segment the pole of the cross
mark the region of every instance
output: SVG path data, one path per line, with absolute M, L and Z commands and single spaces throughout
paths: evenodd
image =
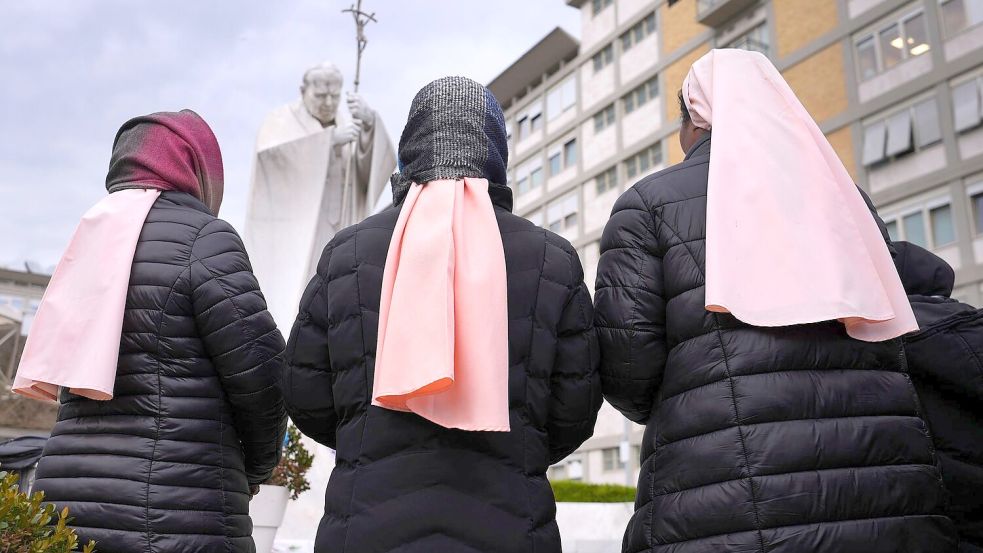
M 360 138 L 359 136 L 352 145 L 346 175 L 342 198 L 342 225 L 346 226 L 355 223 L 358 216 L 355 212 L 356 208 L 355 195 L 355 164 Z M 362 57 L 367 41 L 364 31 L 365 26 L 370 22 L 377 22 L 375 14 L 362 11 L 362 0 L 356 0 L 358 2 L 341 13 L 351 13 L 356 27 L 357 54 L 356 61 L 356 69 L 353 87 L 353 92 L 358 93 L 361 76 L 360 72 Z M 373 199 L 367 198 L 367 203 Z

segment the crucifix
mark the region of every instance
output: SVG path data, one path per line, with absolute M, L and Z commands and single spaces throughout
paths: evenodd
M 354 92 L 358 92 L 360 81 L 360 71 L 363 52 L 368 42 L 364 32 L 365 26 L 370 22 L 376 22 L 375 13 L 368 13 L 362 10 L 362 0 L 357 0 L 357 3 L 342 11 L 342 13 L 351 13 L 356 27 L 356 39 L 357 45 L 356 68 L 354 83 Z M 349 158 L 348 169 L 342 199 L 342 220 L 347 224 L 355 223 L 354 210 L 354 176 L 354 163 L 357 147 L 357 140 L 352 146 L 352 154 Z

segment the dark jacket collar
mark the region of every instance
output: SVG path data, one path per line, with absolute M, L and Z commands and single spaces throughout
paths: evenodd
M 190 194 L 179 191 L 163 191 L 161 194 L 161 200 L 180 206 L 185 207 L 211 215 L 211 211 L 198 199 Z
M 694 157 L 702 155 L 708 155 L 710 152 L 710 147 L 711 133 L 707 132 L 702 136 L 697 141 L 689 150 L 686 154 L 685 160 L 688 160 Z

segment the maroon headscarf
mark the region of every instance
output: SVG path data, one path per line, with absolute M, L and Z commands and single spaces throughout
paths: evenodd
M 216 137 L 208 125 L 197 113 L 187 109 L 179 112 L 160 112 L 133 118 L 123 124 L 116 136 L 105 186 L 109 192 L 134 188 L 150 188 L 165 191 L 180 191 L 190 194 L 203 202 L 213 214 L 217 215 L 222 201 L 224 185 L 221 153 Z

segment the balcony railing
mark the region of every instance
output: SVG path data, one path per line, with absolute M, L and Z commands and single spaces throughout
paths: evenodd
M 720 27 L 731 19 L 740 12 L 754 4 L 757 0 L 698 0 L 697 5 L 697 20 L 702 24 L 714 27 Z

